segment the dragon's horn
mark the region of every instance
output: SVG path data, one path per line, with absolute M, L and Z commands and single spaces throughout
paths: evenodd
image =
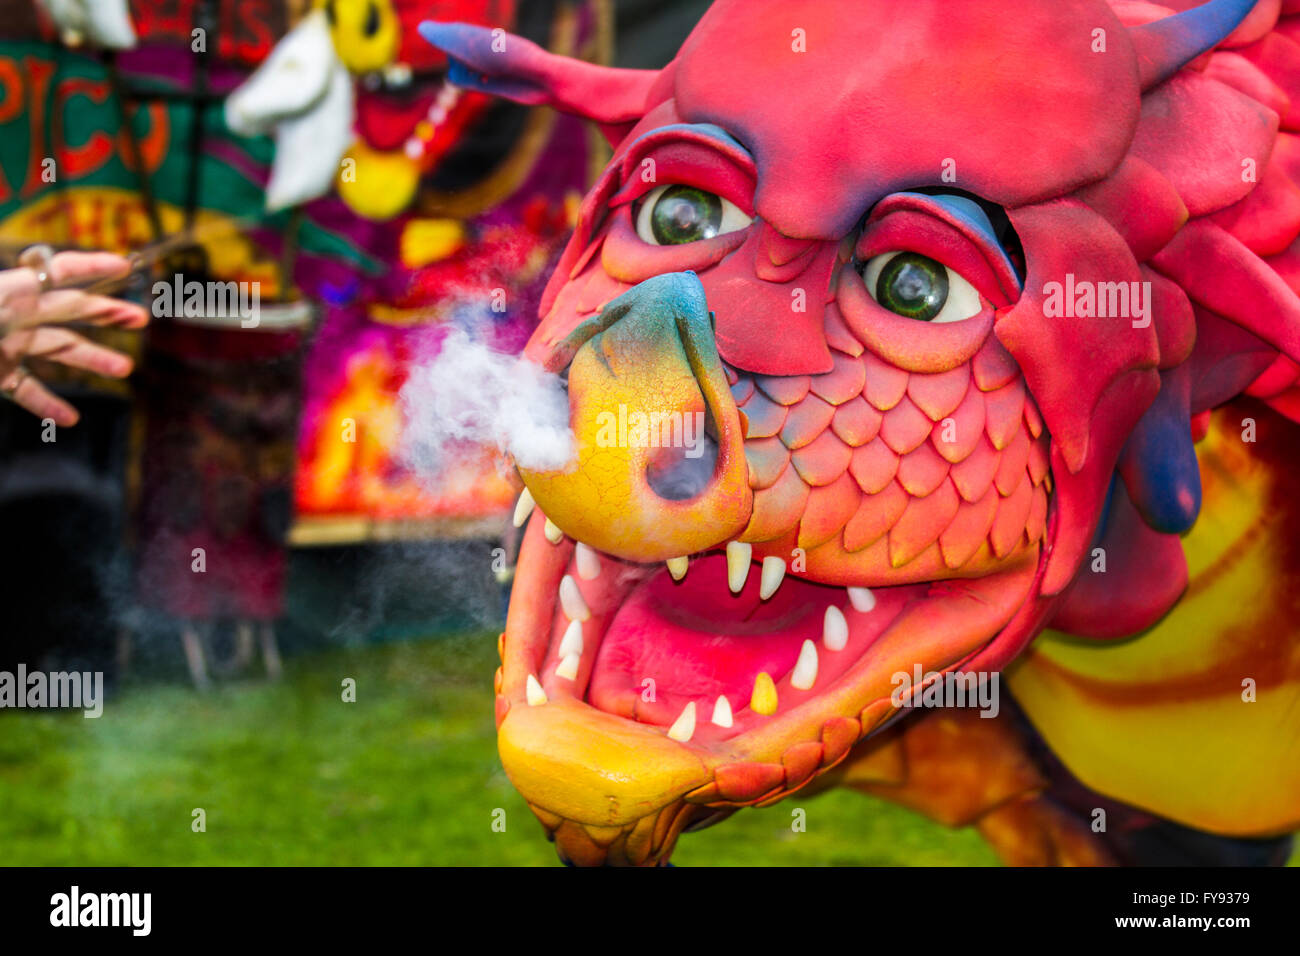
M 1130 28 L 1129 33 L 1137 52 L 1142 90 L 1146 90 L 1166 80 L 1197 57 L 1211 49 L 1227 37 L 1240 24 L 1256 5 L 1257 0 L 1211 0 L 1184 12 Z
M 450 62 L 449 79 L 458 86 L 489 93 L 529 105 L 545 105 L 598 122 L 613 141 L 622 137 L 645 112 L 647 96 L 660 75 L 660 71 L 611 68 L 555 54 L 521 37 L 499 30 L 462 24 L 426 21 L 418 28 L 424 40 L 445 52 Z

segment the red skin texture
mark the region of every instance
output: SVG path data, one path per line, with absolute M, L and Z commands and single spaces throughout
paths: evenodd
M 834 0 L 793 8 L 779 0 L 724 0 L 711 7 L 681 49 L 673 89 L 683 120 L 718 124 L 753 151 L 762 172 L 755 204 L 761 217 L 789 236 L 839 240 L 880 197 L 922 185 L 941 185 L 945 161 L 953 160 L 960 187 L 1008 207 L 1064 194 L 1107 174 L 1122 158 L 1137 121 L 1137 77 L 1125 31 L 1104 3 L 1019 5 L 1011 17 L 1001 5 L 973 0 L 909 0 L 907 4 Z M 779 76 L 779 109 L 773 109 L 773 85 L 753 82 L 753 69 L 736 68 L 738 56 Z M 1110 40 L 1106 55 L 1091 51 L 1094 29 L 1105 29 Z M 980 81 L 955 84 L 945 61 Z M 807 52 L 792 51 L 792 30 L 805 30 Z
M 716 344 L 749 427 L 745 448 L 755 513 L 744 535 L 757 558 L 808 549 L 808 577 L 828 583 L 917 582 L 984 575 L 1037 552 L 1032 584 L 1009 622 L 985 645 L 948 643 L 936 624 L 924 637 L 970 656 L 953 664 L 965 672 L 1001 669 L 1051 620 L 1096 639 L 1110 639 L 1152 624 L 1178 598 L 1185 575 L 1177 535 L 1153 531 L 1165 488 L 1131 436 L 1170 436 L 1171 457 L 1191 456 L 1192 421 L 1251 386 L 1281 413 L 1300 417 L 1300 187 L 1300 2 L 1262 0 L 1213 53 L 1213 39 L 1187 53 L 1189 31 L 1161 21 L 1197 1 L 1001 3 L 990 0 L 825 0 L 796 7 L 776 0 L 716 0 L 667 69 L 638 75 L 559 60 L 527 45 L 493 56 L 485 34 L 456 33 L 454 57 L 487 77 L 485 87 L 526 102 L 545 102 L 597 120 L 616 144 L 613 160 L 581 205 L 577 229 L 548 288 L 528 356 L 556 370 L 570 357 L 557 346 L 578 326 L 631 286 L 663 272 L 696 272 L 716 321 Z M 906 320 L 874 303 L 849 260 L 904 249 L 937 258 L 976 288 L 984 311 L 948 326 Z M 755 219 L 745 230 L 682 246 L 660 247 L 638 240 L 633 225 L 637 200 L 667 181 L 715 192 Z M 929 187 L 957 188 L 1003 208 L 1023 248 L 1024 291 L 1012 287 L 985 241 L 945 214 L 894 194 Z M 1151 283 L 1150 318 L 1048 315 L 1049 284 Z M 1112 508 L 1103 535 L 1112 566 L 1103 591 L 1075 577 L 1094 544 L 1112 486 Z M 937 440 L 947 415 L 960 424 L 957 442 Z M 639 176 L 646 158 L 654 158 L 657 179 Z
M 1220 46 L 1230 52 L 1202 55 L 1171 79 L 1143 93 L 1139 78 L 1167 72 L 1156 32 L 1128 32 L 1198 3 L 1100 3 L 1017 5 L 1014 17 L 997 4 L 967 0 L 916 0 L 907 5 L 830 0 L 794 12 L 776 0 L 720 0 L 711 7 L 668 68 L 660 72 L 615 71 L 560 60 L 513 38 L 507 56 L 488 54 L 482 38 L 459 27 L 457 57 L 489 77 L 505 95 L 580 112 L 602 123 L 616 144 L 615 158 L 582 205 L 577 231 L 546 293 L 542 323 L 526 351 L 538 361 L 563 364 L 555 345 L 606 302 L 650 275 L 689 269 L 699 274 L 716 319 L 719 354 L 736 371 L 780 377 L 824 376 L 855 355 L 867 369 L 864 394 L 878 398 L 887 380 L 879 364 L 929 372 L 960 365 L 983 342 L 960 343 L 961 328 L 913 327 L 843 287 L 842 246 L 864 214 L 892 192 L 953 184 L 1005 207 L 1025 249 L 1026 291 L 1009 297 L 997 281 L 978 289 L 995 308 L 992 335 L 1008 354 L 1007 381 L 1021 374 L 1050 435 L 1054 487 L 1044 594 L 1064 589 L 1092 537 L 1121 448 L 1161 386 L 1157 372 L 1191 360 L 1192 416 L 1210 399 L 1221 401 L 1273 362 L 1269 348 L 1300 352 L 1300 320 L 1284 257 L 1300 229 L 1299 150 L 1279 134 L 1299 98 L 1300 53 L 1290 3 L 1262 2 Z M 881 427 L 870 404 L 835 418 L 815 393 L 770 425 L 771 401 L 752 404 L 754 486 L 784 488 L 780 457 L 795 451 L 805 484 L 834 485 L 844 446 L 819 440 L 832 432 L 866 445 Z M 633 203 L 651 189 L 636 174 L 649 156 L 662 182 L 686 181 L 722 195 L 756 220 L 749 230 L 682 247 L 649 247 L 633 232 Z M 1069 273 L 1079 280 L 1152 283 L 1153 322 L 1143 329 L 1122 320 L 1044 317 L 1044 285 Z M 970 238 L 946 233 L 923 248 L 972 280 Z M 1213 312 L 1251 334 L 1210 334 L 1211 348 L 1197 348 L 1193 315 Z M 913 491 L 934 493 L 938 464 L 916 459 L 901 476 Z M 680 124 L 714 124 L 745 146 L 735 149 L 696 129 L 662 130 Z M 880 247 L 920 244 L 908 221 Z M 855 470 L 859 486 L 884 487 L 869 470 Z M 889 434 L 909 446 L 901 411 Z M 1255 158 L 1258 176 L 1242 175 L 1242 157 Z M 1093 50 L 1097 29 L 1105 30 L 1106 52 Z M 804 312 L 790 308 L 795 294 L 807 296 Z M 883 524 L 863 513 L 854 528 Z M 765 436 L 781 431 L 783 454 Z M 808 508 L 808 495 L 780 498 Z M 1278 256 L 1276 272 L 1257 256 Z M 854 511 L 836 498 L 836 515 Z

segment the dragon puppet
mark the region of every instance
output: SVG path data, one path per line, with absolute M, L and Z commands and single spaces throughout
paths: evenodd
M 615 154 L 585 199 L 525 354 L 565 383 L 577 453 L 567 469 L 528 470 L 517 520 L 528 519 L 495 683 L 502 764 L 568 863 L 664 864 L 681 834 L 801 790 L 842 784 L 880 795 L 952 825 L 974 825 L 1008 863 L 1278 862 L 1300 822 L 1300 644 L 1296 632 L 1300 481 L 1291 449 L 1300 415 L 1300 1 L 1040 0 L 716 0 L 663 71 L 614 70 L 556 56 L 512 35 L 461 24 L 424 23 L 423 36 L 449 55 L 456 85 L 586 116 L 608 134 Z M 1000 707 L 952 706 L 954 690 L 1007 690 Z

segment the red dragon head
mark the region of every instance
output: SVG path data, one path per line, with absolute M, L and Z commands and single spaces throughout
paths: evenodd
M 566 378 L 578 455 L 565 471 L 520 471 L 536 506 L 521 553 L 496 685 L 500 752 L 508 774 L 571 862 L 664 862 L 679 833 L 741 805 L 766 804 L 804 785 L 897 713 L 896 674 L 996 673 L 1048 623 L 1098 638 L 1131 632 L 1153 622 L 1177 597 L 1186 575 L 1176 537 L 1194 522 L 1201 498 L 1192 436 L 1196 417 L 1269 373 L 1277 396 L 1293 383 L 1300 346 L 1300 303 L 1282 275 L 1298 273 L 1285 252 L 1300 229 L 1299 155 L 1288 132 L 1300 117 L 1296 48 L 1278 25 L 1279 3 L 1220 0 L 1179 12 L 1149 3 L 832 0 L 717 0 L 663 72 L 619 71 L 555 57 L 519 38 L 466 25 L 424 24 L 423 35 L 449 55 L 456 84 L 577 113 L 600 123 L 616 147 L 614 157 L 582 205 L 577 230 L 549 286 L 527 356 Z M 1116 550 L 1110 569 L 1125 578 L 1100 610 L 1079 566 L 1096 547 Z

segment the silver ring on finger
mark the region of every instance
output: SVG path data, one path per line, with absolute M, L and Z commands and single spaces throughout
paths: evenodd
M 21 386 L 32 374 L 26 366 L 20 364 L 10 376 L 8 381 L 2 386 L 0 386 L 0 391 L 8 400 L 13 401 L 17 391 Z
M 31 269 L 36 275 L 39 288 L 42 293 L 50 291 L 55 287 L 51 273 L 51 261 L 54 255 L 54 250 L 49 244 L 36 244 L 25 249 L 19 258 L 19 262 Z

